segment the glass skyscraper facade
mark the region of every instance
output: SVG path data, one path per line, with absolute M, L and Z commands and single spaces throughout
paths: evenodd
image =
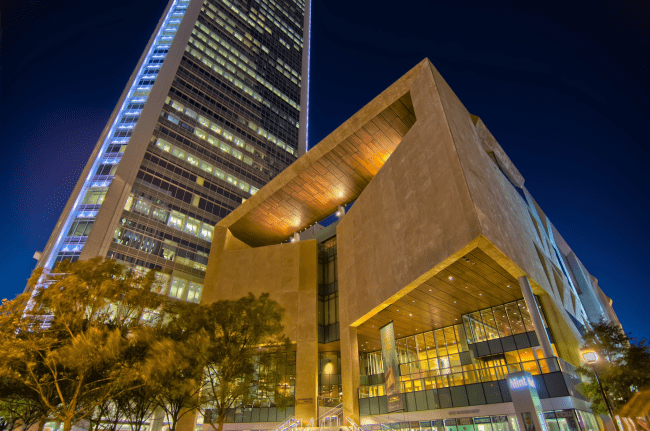
M 159 269 L 162 293 L 179 299 L 199 302 L 214 225 L 306 151 L 309 48 L 309 0 L 172 0 L 164 14 L 106 127 L 37 264 L 49 270 L 58 262 L 103 256 L 115 259 L 137 269 Z

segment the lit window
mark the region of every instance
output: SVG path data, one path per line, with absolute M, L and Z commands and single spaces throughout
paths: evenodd
M 174 298 L 181 299 L 185 291 L 187 284 L 187 280 L 182 279 L 174 277 L 172 280 L 170 288 L 169 296 Z
M 189 233 L 193 235 L 198 235 L 201 222 L 198 220 L 188 217 L 188 219 L 185 228 L 185 232 Z
M 205 162 L 202 162 L 200 166 L 201 169 L 209 173 L 212 173 L 213 169 L 213 166 Z
M 173 147 L 172 152 L 173 155 L 182 159 L 185 159 L 187 155 L 186 152 L 176 147 Z
M 172 211 L 172 213 L 169 219 L 169 221 L 168 225 L 177 229 L 182 230 L 184 226 L 186 217 L 187 216 L 183 214 L 176 211 Z
M 186 161 L 187 159 L 187 162 L 193 165 L 198 167 L 200 163 L 198 159 L 191 155 L 188 155 Z
M 199 116 L 198 119 L 199 123 L 207 127 L 209 127 L 210 123 L 205 117 L 201 116 Z
M 201 229 L 200 237 L 208 241 L 211 241 L 213 233 L 214 227 L 206 223 L 204 223 Z
M 156 142 L 156 146 L 162 150 L 168 152 L 170 152 L 172 147 L 172 145 L 168 142 L 162 139 L 158 138 Z
M 189 116 L 191 118 L 196 119 L 197 117 L 197 113 L 189 109 L 185 109 L 185 115 Z
M 149 215 L 151 207 L 151 204 L 142 200 L 138 200 L 135 205 L 133 209 L 134 212 L 137 212 L 145 215 Z

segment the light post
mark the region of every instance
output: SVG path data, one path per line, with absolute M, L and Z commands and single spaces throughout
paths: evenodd
M 595 369 L 594 365 L 598 359 L 597 353 L 593 352 L 584 352 L 582 356 L 585 361 L 590 365 L 594 373 L 597 382 L 600 388 L 606 405 L 613 423 L 614 427 L 616 431 L 620 431 L 615 417 L 613 411 L 612 407 L 610 404 L 609 399 L 600 381 L 597 373 Z

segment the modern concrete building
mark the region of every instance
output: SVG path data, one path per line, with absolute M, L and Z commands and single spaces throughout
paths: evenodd
M 155 268 L 164 270 L 165 294 L 180 299 L 199 302 L 214 225 L 293 162 L 306 151 L 309 49 L 309 0 L 260 0 L 254 3 L 235 0 L 171 0 L 162 17 L 110 118 L 43 252 L 36 255 L 38 267 L 50 269 L 60 260 L 107 256 L 137 268 Z
M 295 345 L 295 369 L 287 377 L 295 403 L 284 411 L 276 408 L 273 399 L 260 399 L 232 410 L 226 429 L 270 429 L 289 417 L 332 425 L 331 417 L 345 417 L 368 429 L 399 429 L 450 431 L 598 430 L 599 424 L 575 386 L 580 380 L 573 367 L 580 365 L 581 328 L 589 323 L 582 297 L 564 261 L 565 245 L 524 185 L 524 179 L 479 117 L 470 114 L 429 61 L 425 59 L 215 226 L 201 303 L 267 292 L 286 309 L 285 330 Z M 394 342 L 395 372 L 386 362 Z M 385 334 L 392 321 L 395 342 Z M 327 409 L 341 402 L 340 410 Z

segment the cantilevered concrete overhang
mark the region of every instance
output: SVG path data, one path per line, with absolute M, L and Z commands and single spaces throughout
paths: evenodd
M 482 309 L 521 299 L 522 293 L 516 278 L 507 271 L 484 251 L 479 247 L 489 245 L 483 240 L 476 243 L 480 246 L 473 249 L 445 267 L 437 268 L 416 282 L 412 290 L 407 288 L 397 293 L 392 299 L 390 305 L 372 315 L 368 315 L 356 322 L 360 350 L 369 352 L 381 349 L 378 329 L 388 323 L 393 321 L 396 337 L 403 337 L 461 323 L 460 316 Z
M 294 233 L 302 230 L 334 213 L 340 204 L 346 204 L 355 200 L 381 168 L 416 121 L 412 102 L 408 92 L 421 67 L 428 60 L 424 60 L 378 96 L 269 183 L 220 222 L 218 226 L 227 227 L 235 237 L 251 246 L 257 246 L 281 243 Z

